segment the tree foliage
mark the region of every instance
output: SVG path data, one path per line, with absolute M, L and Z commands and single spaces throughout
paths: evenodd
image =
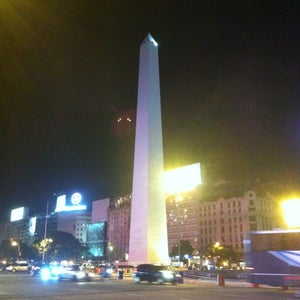
M 234 250 L 232 246 L 223 245 L 209 244 L 204 251 L 204 255 L 207 256 L 216 257 L 220 257 L 221 260 L 226 260 L 233 261 L 237 258 L 237 254 L 235 250 Z
M 72 234 L 66 232 L 58 231 L 49 236 L 48 236 L 46 240 L 40 240 L 36 242 L 33 246 L 39 254 L 40 260 L 42 256 L 44 250 L 44 257 L 45 261 L 51 261 L 72 260 L 76 261 L 82 257 L 88 255 L 88 248 L 82 245 Z
M 190 242 L 191 241 L 185 240 L 180 240 L 180 247 L 179 249 L 178 245 L 173 246 L 171 251 L 170 254 L 171 257 L 178 256 L 180 253 L 180 257 L 183 257 L 185 255 L 192 255 L 194 249 L 193 248 Z
M 47 254 L 47 258 L 54 260 L 78 260 L 81 256 L 85 256 L 88 249 L 79 242 L 72 234 L 64 232 L 59 231 L 54 234 L 50 237 L 53 241 L 49 250 Z

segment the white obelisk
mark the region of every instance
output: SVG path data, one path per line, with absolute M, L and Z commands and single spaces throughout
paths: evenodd
M 130 235 L 129 250 L 129 262 L 133 264 L 148 263 L 158 263 L 167 264 L 169 261 L 167 231 L 166 206 L 163 188 L 163 175 L 164 171 L 163 152 L 161 110 L 159 73 L 158 50 L 158 45 L 151 35 L 148 34 L 140 47 L 139 73 L 137 106 L 136 129 L 134 161 L 133 180 L 131 211 Z

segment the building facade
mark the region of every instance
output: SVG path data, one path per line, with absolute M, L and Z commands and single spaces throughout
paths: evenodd
M 271 230 L 282 226 L 278 217 L 278 206 L 275 199 L 266 194 L 250 189 L 246 191 L 239 187 L 231 184 L 216 184 L 213 189 L 207 189 L 200 187 L 194 191 L 173 195 L 169 194 L 166 197 L 168 239 L 169 253 L 182 241 L 189 241 L 194 250 L 192 254 L 201 256 L 209 246 L 217 242 L 221 245 L 232 247 L 236 251 L 242 254 L 244 247 L 243 242 L 245 234 L 250 231 L 263 230 Z M 112 200 L 108 210 L 108 240 L 116 250 L 115 258 L 122 259 L 128 250 L 130 227 L 130 215 L 131 195 L 127 195 Z M 180 253 L 182 257 L 185 253 Z
M 129 195 L 121 196 L 111 200 L 107 213 L 108 217 L 107 228 L 107 240 L 109 244 L 112 248 L 112 257 L 121 261 L 127 260 L 129 249 L 130 220 L 131 206 L 131 194 L 127 194 Z
M 193 191 L 174 195 L 170 194 L 166 195 L 166 206 L 168 237 L 168 251 L 171 252 L 173 247 L 178 246 L 181 241 L 188 241 L 193 248 L 193 255 L 202 256 L 207 247 L 216 243 L 232 247 L 237 252 L 243 253 L 243 242 L 245 234 L 250 231 L 263 230 L 271 230 L 277 228 L 282 228 L 282 221 L 278 211 L 278 204 L 273 197 L 254 186 L 249 187 L 246 191 L 239 185 L 229 183 L 219 182 L 211 187 L 200 186 Z M 94 201 L 91 212 L 79 212 L 51 213 L 47 218 L 47 225 L 45 216 L 36 216 L 13 222 L 8 221 L 0 223 L 0 242 L 7 240 L 14 240 L 29 245 L 35 239 L 43 239 L 47 226 L 47 237 L 57 231 L 69 232 L 84 245 L 92 245 L 99 256 L 108 256 L 112 259 L 122 261 L 127 260 L 129 248 L 131 201 L 131 193 L 114 199 L 105 199 Z M 30 220 L 36 218 L 36 229 L 33 236 L 30 230 Z M 102 232 L 89 242 L 89 235 L 94 236 L 95 229 Z M 88 235 L 87 229 L 90 225 L 92 229 Z M 181 256 L 185 254 L 180 252 Z

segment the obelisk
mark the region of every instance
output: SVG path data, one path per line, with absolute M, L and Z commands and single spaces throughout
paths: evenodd
M 148 263 L 160 263 L 165 264 L 169 263 L 166 212 L 166 206 L 163 188 L 163 175 L 164 171 L 163 152 L 161 110 L 159 74 L 158 49 L 158 45 L 151 35 L 152 34 L 148 34 L 141 45 L 140 50 L 138 89 L 135 144 L 131 209 L 130 237 L 129 246 L 129 262 L 133 264 Z

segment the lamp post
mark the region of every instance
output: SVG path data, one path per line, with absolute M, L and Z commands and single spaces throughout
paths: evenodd
M 46 244 L 48 243 L 46 242 L 47 236 L 47 230 L 48 218 L 49 202 L 47 202 L 46 213 L 45 219 L 44 236 L 42 246 L 43 247 L 42 254 L 42 263 L 46 262 L 45 261 Z
M 11 244 L 12 246 L 17 247 L 18 251 L 18 257 L 20 258 L 22 255 L 19 243 L 15 242 L 17 241 L 12 241 Z
M 175 203 L 177 211 L 177 214 L 175 219 L 178 225 L 179 234 L 178 251 L 178 265 L 180 265 L 181 251 L 182 229 L 183 221 L 187 216 L 186 214 L 187 210 L 188 209 L 183 209 L 181 213 L 180 210 L 180 204 L 183 200 L 183 198 L 180 193 L 178 193 L 175 199 Z
M 113 250 L 113 247 L 111 243 L 109 243 L 108 248 L 109 252 L 108 250 L 108 262 L 110 263 L 111 258 L 111 254 Z
M 179 222 L 180 217 L 179 204 L 182 200 L 182 196 L 179 194 L 178 194 L 175 199 L 176 206 L 177 210 L 177 221 L 180 226 L 180 228 L 183 222 Z M 181 247 L 182 230 L 183 229 L 179 228 L 180 236 L 179 235 L 178 250 L 178 266 L 180 266 Z

